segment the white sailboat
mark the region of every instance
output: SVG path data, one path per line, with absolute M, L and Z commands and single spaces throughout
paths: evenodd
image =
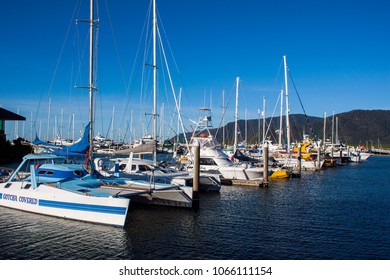
M 130 201 L 128 198 L 117 197 L 99 189 L 101 182 L 97 180 L 84 180 L 86 174 L 83 167 L 65 163 L 65 158 L 47 154 L 40 155 L 32 154 L 24 157 L 23 161 L 7 181 L 8 182 L 0 183 L 0 206 L 41 214 L 89 222 L 120 226 L 124 226 Z M 90 69 L 89 77 L 90 121 L 89 139 L 92 140 L 93 124 L 93 110 L 92 106 L 93 102 L 94 86 L 93 67 L 94 17 L 94 1 L 90 0 L 90 17 L 88 21 L 90 25 L 90 59 L 89 63 Z M 92 145 L 90 145 L 90 158 L 92 154 Z
M 115 161 L 116 165 L 113 170 L 105 170 L 101 168 L 105 166 L 104 161 L 108 163 L 104 157 L 95 157 L 95 170 L 97 171 L 100 179 L 106 183 L 101 187 L 111 193 L 120 196 L 127 197 L 129 192 L 130 196 L 134 190 L 146 191 L 148 192 L 137 197 L 131 199 L 152 204 L 185 207 L 192 207 L 192 187 L 188 185 L 173 184 L 172 182 L 164 182 L 155 180 L 154 176 L 147 178 L 149 176 L 140 176 L 131 172 L 132 163 L 129 163 L 127 169 L 124 168 L 120 169 L 119 164 L 123 159 L 116 158 L 109 161 Z M 156 1 L 153 0 L 153 87 L 153 133 L 151 141 L 152 145 L 153 161 L 153 165 L 157 166 L 157 146 L 155 145 L 157 136 L 157 69 L 156 48 L 157 18 Z M 128 154 L 132 157 L 132 153 L 130 151 Z
M 288 83 L 288 77 L 287 73 L 288 69 L 287 65 L 286 56 L 283 56 L 284 66 L 284 78 L 285 86 L 286 108 L 286 140 L 287 138 L 286 152 L 282 154 L 282 152 L 275 156 L 275 160 L 281 163 L 284 167 L 289 168 L 297 169 L 299 163 L 301 166 L 302 170 L 316 170 L 321 169 L 325 159 L 320 159 L 320 161 L 311 159 L 311 158 L 303 159 L 299 161 L 296 153 L 294 156 L 291 150 L 290 133 L 289 108 Z

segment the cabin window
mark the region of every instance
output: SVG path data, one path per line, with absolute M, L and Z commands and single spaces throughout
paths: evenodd
M 29 189 L 31 186 L 31 184 L 27 184 L 22 188 L 25 189 Z
M 120 164 L 119 169 L 119 170 L 123 171 L 125 169 L 126 165 L 127 164 Z
M 145 171 L 152 170 L 146 165 L 139 165 L 139 170 L 141 171 Z
M 13 183 L 8 183 L 3 187 L 5 188 L 9 188 L 12 184 Z
M 201 166 L 202 165 L 216 165 L 215 161 L 213 159 L 209 158 L 202 158 L 199 160 Z
M 73 171 L 74 175 L 75 175 L 79 177 L 83 176 L 83 174 L 82 170 L 75 170 Z
M 54 175 L 54 172 L 49 170 L 39 170 L 37 174 L 38 175 L 46 175 L 50 176 Z

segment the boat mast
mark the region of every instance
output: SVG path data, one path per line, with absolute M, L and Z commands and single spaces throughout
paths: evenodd
M 94 123 L 93 125 L 94 115 L 93 104 L 94 92 L 96 89 L 94 85 L 94 73 L 93 69 L 94 65 L 94 28 L 95 24 L 94 17 L 94 0 L 90 0 L 90 7 L 89 30 L 90 39 L 89 46 L 89 83 L 88 87 L 89 91 L 89 120 L 90 124 L 89 133 L 89 144 L 88 161 L 91 168 L 92 166 L 93 144 L 93 135 Z
M 47 132 L 47 141 L 49 141 L 50 125 L 50 117 L 51 101 L 51 96 L 49 99 L 48 117 L 48 121 Z
M 263 126 L 262 135 L 263 133 L 262 146 L 264 147 L 266 135 L 266 129 L 265 131 L 266 123 L 266 99 L 263 95 L 263 111 L 262 115 L 263 119 Z
M 234 154 L 237 148 L 237 144 L 238 128 L 238 99 L 239 81 L 240 77 L 237 77 L 236 80 L 236 100 L 235 117 L 235 124 L 234 147 Z
M 280 107 L 280 118 L 279 135 L 279 141 L 278 145 L 279 143 L 279 148 L 282 148 L 282 133 L 283 125 L 282 127 L 283 123 L 283 96 L 284 98 L 283 92 L 283 88 L 280 93 L 281 106 Z
M 261 139 L 261 125 L 260 121 L 261 115 L 261 111 L 262 110 L 258 109 L 258 145 L 260 145 Z
M 223 133 L 222 138 L 222 148 L 225 148 L 225 118 L 224 120 L 225 112 L 225 101 L 224 99 L 225 93 L 224 89 L 222 92 L 222 101 L 223 105 L 222 106 L 223 110 L 222 115 L 222 135 Z
M 153 0 L 153 141 L 156 141 L 153 150 L 153 160 L 155 165 L 157 162 L 157 71 L 156 50 L 156 40 L 157 26 L 156 5 L 156 0 Z
M 287 69 L 288 71 L 286 60 L 286 56 L 283 56 L 284 62 L 284 68 L 285 82 L 285 86 L 286 104 L 286 128 L 287 146 L 287 153 L 289 157 L 290 155 L 290 133 L 289 114 L 289 109 L 288 90 L 288 82 Z
M 325 148 L 326 138 L 326 112 L 324 112 L 324 119 L 323 134 L 323 145 L 325 151 L 326 146 Z
M 248 123 L 247 118 L 247 109 L 245 109 L 245 146 L 247 146 L 248 140 L 247 134 L 248 136 L 247 129 L 248 131 L 247 126 L 248 128 L 247 121 Z

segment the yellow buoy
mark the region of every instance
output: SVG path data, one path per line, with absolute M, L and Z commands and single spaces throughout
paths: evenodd
M 270 178 L 273 179 L 285 179 L 289 178 L 289 176 L 287 172 L 288 171 L 282 170 L 276 170 L 271 174 Z

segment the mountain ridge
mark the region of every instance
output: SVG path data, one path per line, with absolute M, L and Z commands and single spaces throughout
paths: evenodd
M 350 145 L 361 145 L 371 147 L 373 144 L 375 147 L 384 146 L 390 146 L 390 110 L 364 110 L 359 109 L 328 116 L 326 117 L 325 134 L 327 139 L 331 139 L 332 131 L 332 119 L 334 119 L 333 134 L 334 142 L 337 137 L 343 143 Z M 307 116 L 303 114 L 293 114 L 289 115 L 290 125 L 291 142 L 302 140 L 304 133 L 317 140 L 323 140 L 324 130 L 324 118 L 319 117 Z M 253 120 L 238 120 L 239 141 L 244 141 L 246 133 L 248 140 L 248 144 L 254 144 L 259 142 L 259 134 L 262 139 L 261 132 L 262 132 L 263 120 Z M 278 117 L 266 118 L 266 129 L 268 130 L 267 137 L 278 143 L 279 124 L 280 118 Z M 229 145 L 233 144 L 234 138 L 234 122 L 230 122 L 225 125 L 225 144 Z M 223 135 L 222 128 L 210 130 L 217 138 L 221 144 Z M 283 118 L 283 130 L 285 130 L 285 118 Z M 247 126 L 247 132 L 244 131 Z M 260 126 L 260 135 L 259 132 L 259 124 Z

